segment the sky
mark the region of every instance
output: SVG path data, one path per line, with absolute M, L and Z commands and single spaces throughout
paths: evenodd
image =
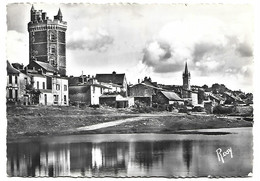
M 152 5 L 124 4 L 111 5 L 77 4 L 34 4 L 34 9 L 46 11 L 50 19 L 61 9 L 64 21 L 67 21 L 68 28 L 66 33 L 67 43 L 67 74 L 78 76 L 82 74 L 91 75 L 98 73 L 111 73 L 115 71 L 119 73 L 126 73 L 127 81 L 133 84 L 137 83 L 138 79 L 142 79 L 146 76 L 159 83 L 171 85 L 181 85 L 185 62 L 187 62 L 191 77 L 191 85 L 202 85 L 206 84 L 210 86 L 215 83 L 224 84 L 230 89 L 248 92 L 253 92 L 254 44 L 253 30 L 254 26 L 254 14 L 252 5 L 202 4 L 171 4 Z M 7 35 L 6 52 L 7 58 L 11 63 L 18 62 L 27 65 L 29 61 L 29 41 L 27 27 L 30 17 L 31 4 L 7 4 Z

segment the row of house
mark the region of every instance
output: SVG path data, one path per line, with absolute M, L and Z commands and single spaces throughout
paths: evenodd
M 136 101 L 140 102 L 147 106 L 152 106 L 153 103 L 158 104 L 183 104 L 185 100 L 177 93 L 172 90 L 168 90 L 158 87 L 157 83 L 151 81 L 151 78 L 146 78 L 140 83 L 130 86 L 127 84 L 126 75 L 113 72 L 110 74 L 96 74 L 95 76 L 83 75 L 77 77 L 73 76 L 68 77 L 60 76 L 55 68 L 47 63 L 35 61 L 32 61 L 25 67 L 19 64 L 10 64 L 7 60 L 7 73 L 8 77 L 7 86 L 7 102 L 19 103 L 26 105 L 30 104 L 53 105 L 65 106 L 70 104 L 103 105 L 107 105 L 113 107 L 129 107 L 134 105 Z
M 60 76 L 53 67 L 49 66 L 47 63 L 34 61 L 25 67 L 21 65 L 17 64 L 10 64 L 7 60 L 7 85 L 6 87 L 7 91 L 7 95 L 6 95 L 8 103 L 16 103 L 26 105 L 31 104 L 54 105 L 59 105 L 61 106 L 69 104 L 69 97 L 68 78 Z

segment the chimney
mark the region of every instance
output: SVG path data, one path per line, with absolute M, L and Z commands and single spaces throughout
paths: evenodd
M 138 85 L 140 83 L 140 79 L 138 79 Z
M 46 20 L 46 12 L 43 12 L 42 15 L 42 20 Z
M 28 74 L 28 67 L 26 65 L 25 70 L 25 74 Z
M 84 84 L 84 81 L 83 72 L 82 70 L 82 75 L 81 76 L 82 80 L 82 84 Z

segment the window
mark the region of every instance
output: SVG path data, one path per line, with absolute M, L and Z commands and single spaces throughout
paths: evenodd
M 16 75 L 15 78 L 15 84 L 17 84 L 18 80 L 17 81 L 18 77 Z
M 18 99 L 18 90 L 15 90 L 15 101 L 19 100 Z
M 93 86 L 93 93 L 95 93 L 95 86 Z
M 64 104 L 67 104 L 67 98 L 65 94 L 64 97 Z
M 58 104 L 58 95 L 54 95 L 54 104 Z
M 28 80 L 26 76 L 24 79 L 25 79 L 25 84 L 27 85 L 28 84 Z
M 39 89 L 39 81 L 37 81 L 37 89 Z
M 56 90 L 60 90 L 60 85 L 58 84 L 56 84 Z
M 9 98 L 13 98 L 13 96 L 12 91 L 13 93 L 12 89 L 9 89 Z
M 67 91 L 67 85 L 64 85 L 64 91 Z
M 12 75 L 9 75 L 9 84 L 12 84 Z
M 50 39 L 53 43 L 56 39 L 55 34 L 54 33 L 50 33 Z
M 55 47 L 51 47 L 50 50 L 50 54 L 55 54 L 56 50 L 56 48 Z
M 45 89 L 45 82 L 43 82 L 42 89 Z
M 101 87 L 100 89 L 100 93 L 102 94 L 103 93 L 103 89 Z

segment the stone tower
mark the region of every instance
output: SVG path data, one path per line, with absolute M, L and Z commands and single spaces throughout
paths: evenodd
M 190 80 L 191 76 L 189 71 L 188 70 L 187 62 L 186 61 L 185 68 L 185 69 L 183 73 L 183 98 L 189 98 L 191 97 L 190 88 Z
M 41 10 L 35 10 L 33 5 L 30 12 L 31 19 L 28 24 L 29 40 L 29 61 L 38 61 L 48 63 L 57 69 L 59 74 L 62 76 L 66 76 L 66 36 L 67 22 L 63 21 L 63 17 L 60 9 L 59 8 L 58 13 L 53 20 L 48 18 L 46 13 Z

